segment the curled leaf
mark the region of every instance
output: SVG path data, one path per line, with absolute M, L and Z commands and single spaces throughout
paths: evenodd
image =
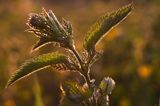
M 39 39 L 36 43 L 31 50 L 31 52 L 32 52 L 43 46 L 48 45 L 46 44 L 52 43 L 52 40 L 51 40 L 47 38 L 43 37 Z
M 41 69 L 51 65 L 53 64 L 66 63 L 68 62 L 68 58 L 63 54 L 56 52 L 54 53 L 50 53 L 42 55 L 39 56 L 28 60 L 24 62 L 24 64 L 14 73 L 13 74 L 10 78 L 6 86 L 7 87 L 15 82 L 15 81 L 20 80 L 20 79 L 25 77 Z
M 95 46 L 97 43 L 103 36 L 105 34 L 109 31 L 116 25 L 126 17 L 131 11 L 133 7 L 133 4 L 130 4 L 121 8 L 116 11 L 113 12 L 109 14 L 107 14 L 101 17 L 97 21 L 91 28 L 88 32 L 85 38 L 84 44 L 84 48 L 90 53 L 90 52 L 94 51 L 95 47 Z

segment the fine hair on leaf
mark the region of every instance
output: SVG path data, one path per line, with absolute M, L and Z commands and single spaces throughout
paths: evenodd
M 18 70 L 14 73 L 13 74 L 9 80 L 6 87 L 7 87 L 12 84 L 16 81 L 22 78 L 28 76 L 26 75 L 30 75 L 30 74 L 35 72 L 43 68 L 53 64 L 65 63 L 69 62 L 68 61 L 67 57 L 63 54 L 56 52 L 54 53 L 50 53 L 42 55 L 39 56 L 25 61 Z
M 119 10 L 114 11 L 103 16 L 98 19 L 97 21 L 90 29 L 87 33 L 86 37 L 85 38 L 84 44 L 83 45 L 86 50 L 90 53 L 90 52 L 94 51 L 96 45 L 98 41 L 102 38 L 103 38 L 103 34 L 104 36 L 109 31 L 116 25 L 124 19 L 131 11 L 133 7 L 133 4 L 129 4 L 129 5 L 123 7 L 118 9 Z

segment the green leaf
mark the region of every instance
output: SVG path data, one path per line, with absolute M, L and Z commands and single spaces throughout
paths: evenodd
M 65 63 L 69 62 L 68 61 L 67 57 L 63 54 L 56 52 L 54 53 L 50 53 L 42 55 L 39 56 L 28 60 L 24 62 L 24 64 L 14 73 L 13 74 L 10 78 L 8 82 L 6 87 L 7 87 L 12 84 L 18 80 L 20 80 L 20 79 L 25 77 L 41 69 L 51 65 L 54 64 Z
M 53 64 L 50 66 L 58 71 L 76 71 L 77 69 L 75 65 L 71 63 L 67 64 L 68 63 L 62 63 L 58 64 Z
M 91 27 L 87 34 L 85 38 L 84 47 L 89 53 L 95 49 L 95 46 L 99 40 L 103 37 L 103 35 L 110 31 L 111 29 L 121 21 L 130 13 L 133 8 L 133 4 L 132 3 L 130 4 L 118 9 L 118 10 L 113 12 L 109 14 L 107 14 L 99 18 L 95 24 Z
M 65 95 L 69 100 L 74 102 L 75 103 L 80 103 L 84 100 L 91 96 L 92 93 L 91 92 L 88 87 L 82 86 L 75 82 L 67 81 L 63 83 L 62 87 L 63 93 L 64 91 Z

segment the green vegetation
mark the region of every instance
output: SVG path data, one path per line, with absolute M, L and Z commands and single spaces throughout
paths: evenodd
M 81 81 L 63 81 L 61 87 L 63 95 L 60 105 L 64 106 L 65 104 L 66 106 L 70 105 L 64 102 L 68 102 L 71 104 L 91 106 L 95 105 L 98 106 L 109 106 L 109 98 L 115 86 L 115 82 L 112 78 L 108 77 L 104 77 L 100 83 L 96 83 L 97 79 L 91 77 L 90 75 L 91 67 L 99 58 L 102 54 L 95 49 L 96 43 L 111 29 L 125 18 L 131 11 L 133 7 L 132 3 L 119 9 L 102 17 L 98 20 L 87 34 L 84 43 L 84 55 L 80 55 L 76 48 L 74 44 L 72 29 L 70 22 L 63 19 L 62 23 L 59 22 L 54 13 L 50 10 L 47 12 L 44 8 L 41 14 L 31 13 L 27 24 L 30 28 L 26 31 L 34 33 L 39 39 L 31 51 L 33 52 L 37 50 L 43 46 L 49 44 L 49 43 L 59 45 L 57 46 L 63 48 L 72 55 L 69 55 L 62 53 L 55 52 L 41 55 L 28 60 L 13 74 L 8 82 L 7 87 L 16 81 L 29 75 L 36 72 L 41 69 L 48 66 L 56 69 L 59 71 L 67 71 L 76 72 L 84 79 Z
M 83 53 L 84 49 L 84 43 L 86 35 L 89 30 L 91 25 L 101 16 L 106 15 L 106 12 L 110 12 L 118 10 L 118 8 L 128 4 L 131 0 L 53 0 L 1 0 L 0 3 L 0 95 L 0 106 L 58 106 L 59 103 L 62 96 L 61 84 L 66 81 L 73 82 L 82 82 L 77 86 L 83 86 L 84 82 L 83 78 L 77 72 L 68 70 L 64 64 L 54 64 L 41 69 L 30 75 L 14 83 L 6 89 L 4 89 L 10 77 L 18 70 L 20 66 L 24 64 L 25 60 L 29 60 L 38 56 L 58 51 L 59 53 L 64 54 L 68 57 L 73 57 L 72 53 L 62 47 L 57 47 L 57 43 L 48 42 L 39 46 L 38 42 L 40 41 L 39 37 L 35 37 L 33 33 L 29 33 L 25 31 L 28 27 L 25 23 L 28 21 L 28 14 L 31 15 L 37 13 L 41 13 L 43 6 L 46 10 L 51 9 L 55 13 L 60 23 L 62 24 L 63 18 L 70 21 L 72 28 L 72 33 L 74 41 L 74 44 L 82 59 L 84 59 Z M 107 78 L 107 76 L 114 79 L 116 86 L 109 97 L 110 101 L 109 102 L 110 106 L 158 106 L 158 102 L 160 97 L 160 66 L 159 68 L 160 60 L 160 17 L 159 10 L 160 0 L 134 0 L 134 9 L 128 17 L 115 28 L 109 31 L 106 36 L 102 37 L 103 39 L 99 40 L 95 47 L 96 50 L 104 55 L 99 54 L 100 58 L 90 67 L 90 77 L 96 79 L 95 83 L 97 86 Z M 107 87 L 103 85 L 101 89 L 105 89 Z M 65 67 L 65 71 L 60 70 Z M 69 104 L 72 104 L 68 99 Z M 36 49 L 36 43 L 38 46 Z M 75 58 L 74 61 L 78 61 Z

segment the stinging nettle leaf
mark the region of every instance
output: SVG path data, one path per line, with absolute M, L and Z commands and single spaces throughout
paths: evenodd
M 68 61 L 68 59 L 64 54 L 56 52 L 55 53 L 51 53 L 45 54 L 39 56 L 28 60 L 24 62 L 24 64 L 14 73 L 13 74 L 10 78 L 6 86 L 7 87 L 12 84 L 18 80 L 19 80 L 39 70 L 46 67 L 52 65 L 52 64 L 67 63 Z
M 77 70 L 75 66 L 73 64 L 69 63 L 70 64 L 64 63 L 60 63 L 62 64 L 55 64 L 51 65 L 53 69 L 56 69 L 58 71 L 76 71 Z
M 133 5 L 132 3 L 130 4 L 118 9 L 118 10 L 113 12 L 109 14 L 107 14 L 99 18 L 97 21 L 91 28 L 88 32 L 85 38 L 84 44 L 83 45 L 85 49 L 89 52 L 93 50 L 94 50 L 95 46 L 99 40 L 103 37 L 103 35 L 110 31 L 113 27 L 123 20 L 131 11 L 133 9 Z

